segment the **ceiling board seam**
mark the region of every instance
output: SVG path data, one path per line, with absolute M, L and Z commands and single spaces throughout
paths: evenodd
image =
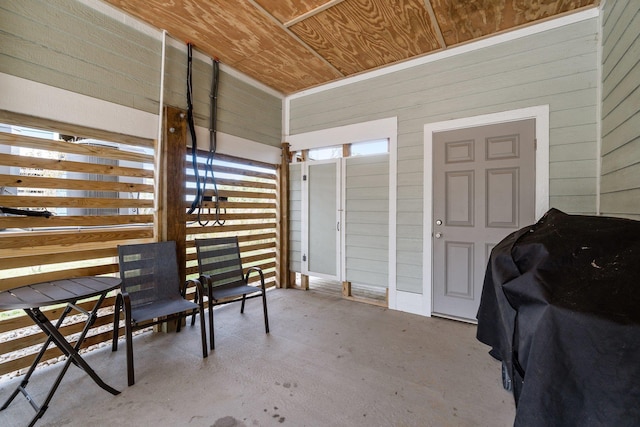
M 294 33 L 286 27 L 276 18 L 272 15 L 254 0 L 249 0 L 250 4 L 267 17 L 274 23 L 300 44 L 313 55 L 324 63 L 340 76 L 343 77 L 346 75 L 338 69 L 326 59 L 313 49 L 299 37 Z
M 439 24 L 437 20 L 432 6 L 430 0 L 424 0 L 425 7 L 428 13 L 435 30 L 438 41 L 442 49 L 446 49 L 447 45 L 444 38 Z
M 332 0 L 328 2 L 309 11 L 304 13 L 293 19 L 283 24 L 287 28 L 288 28 L 302 21 L 318 14 L 338 4 L 343 2 L 345 0 Z

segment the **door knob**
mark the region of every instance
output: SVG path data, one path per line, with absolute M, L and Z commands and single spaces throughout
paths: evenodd
M 442 234 L 438 232 L 439 233 L 435 233 L 435 238 L 440 239 L 442 236 Z

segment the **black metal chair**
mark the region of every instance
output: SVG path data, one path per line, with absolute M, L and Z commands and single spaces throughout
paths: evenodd
M 260 267 L 249 267 L 244 275 L 237 236 L 231 237 L 200 239 L 195 239 L 200 279 L 208 298 L 210 337 L 210 349 L 215 349 L 213 311 L 214 306 L 235 302 L 241 302 L 241 313 L 244 312 L 245 300 L 261 296 L 263 305 L 265 330 L 269 334 L 269 329 L 264 275 Z M 249 277 L 252 272 L 257 272 L 260 277 L 260 287 L 249 285 Z
M 182 282 L 179 277 L 175 241 L 118 246 L 120 275 L 122 280 L 121 291 L 116 298 L 114 318 L 112 351 L 117 351 L 120 315 L 120 310 L 124 311 L 127 359 L 128 386 L 134 385 L 134 371 L 132 331 L 177 318 L 177 332 L 179 332 L 183 315 L 195 314 L 196 310 L 200 313 L 200 322 L 203 357 L 207 357 L 206 335 L 203 299 L 203 288 L 198 280 L 191 280 L 186 283 Z M 197 303 L 185 299 L 186 289 L 190 281 L 196 286 L 196 294 L 200 296 Z

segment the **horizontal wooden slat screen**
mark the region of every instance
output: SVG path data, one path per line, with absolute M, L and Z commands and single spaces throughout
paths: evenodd
M 118 276 L 117 245 L 154 241 L 154 141 L 46 121 L 0 112 L 0 118 L 7 124 L 0 124 L 0 245 L 0 291 L 31 283 L 72 277 L 96 275 Z M 29 366 L 45 337 L 27 316 L 21 310 L 0 312 L 0 376 Z M 104 302 L 98 318 L 83 347 L 110 340 L 114 298 L 110 296 Z M 67 336 L 79 332 L 84 324 L 83 316 L 70 316 L 61 331 Z M 42 311 L 51 319 L 58 319 L 62 307 L 52 307 Z M 43 360 L 59 356 L 57 348 L 49 348 Z M 88 308 L 91 302 L 81 302 L 79 306 Z
M 215 154 L 212 163 L 215 185 L 209 172 L 204 187 L 204 201 L 199 209 L 187 216 L 187 277 L 195 279 L 198 275 L 195 239 L 213 237 L 238 236 L 240 244 L 243 267 L 257 266 L 263 270 L 267 287 L 275 286 L 276 230 L 276 166 L 268 164 Z M 185 164 L 188 174 L 185 205 L 185 209 L 189 209 L 197 192 L 191 153 Z M 204 181 L 207 152 L 198 152 L 198 173 L 200 180 Z M 250 280 L 254 284 L 260 278 L 257 274 L 252 274 Z M 214 189 L 217 188 L 217 199 Z M 216 213 L 216 199 L 218 208 Z
M 0 112 L 0 117 L 9 125 L 0 125 L 0 208 L 19 210 L 23 215 L 0 213 L 0 291 L 35 282 L 90 275 L 118 275 L 117 245 L 154 241 L 154 142 L 134 137 L 109 133 Z M 276 230 L 276 166 L 216 154 L 213 168 L 218 192 L 215 198 L 212 177 L 208 177 L 205 192 L 206 199 L 198 210 L 187 216 L 187 277 L 197 277 L 197 264 L 194 239 L 207 237 L 237 235 L 240 242 L 244 267 L 255 266 L 262 267 L 268 287 L 275 286 Z M 0 311 L 0 375 L 22 370 L 29 366 L 45 337 L 21 311 Z M 110 296 L 104 302 L 98 318 L 83 348 L 110 341 L 114 297 Z M 190 155 L 184 165 L 187 171 L 185 211 L 189 209 L 196 191 Z M 83 316 L 70 316 L 62 329 L 64 335 L 73 335 L 81 329 Z M 59 318 L 62 307 L 51 307 L 43 311 L 51 320 Z M 45 352 L 44 363 L 61 355 L 56 347 Z M 202 178 L 206 153 L 199 153 L 199 170 Z M 87 301 L 77 304 L 86 309 L 92 304 Z M 52 214 L 48 217 L 31 215 L 38 212 Z M 252 284 L 259 279 L 258 275 L 251 275 Z

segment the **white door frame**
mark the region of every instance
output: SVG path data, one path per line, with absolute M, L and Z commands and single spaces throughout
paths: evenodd
M 413 294 L 414 304 L 414 312 L 430 317 L 432 313 L 433 274 L 433 243 L 432 239 L 433 225 L 433 133 L 452 130 L 530 119 L 535 119 L 536 144 L 535 161 L 535 211 L 536 221 L 549 209 L 549 105 L 542 105 L 533 107 L 439 122 L 429 123 L 424 126 L 424 177 L 423 240 L 423 292 L 419 302 L 414 299 L 417 294 Z

